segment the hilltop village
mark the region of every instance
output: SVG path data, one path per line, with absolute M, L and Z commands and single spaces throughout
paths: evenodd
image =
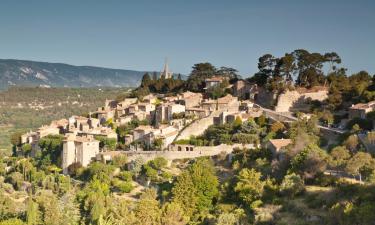
M 345 69 L 339 67 L 341 60 L 336 53 L 313 53 L 300 49 L 278 58 L 268 54 L 259 58 L 257 73 L 248 78 L 242 78 L 235 69 L 226 67 L 216 68 L 209 63 L 199 63 L 194 65 L 187 79 L 170 71 L 167 62 L 160 73 L 144 74 L 140 86 L 106 101 L 97 110 L 56 120 L 35 130 L 13 137 L 14 155 L 3 159 L 1 172 L 4 202 L 19 202 L 22 207 L 15 209 L 8 207 L 0 212 L 1 217 L 7 219 L 16 217 L 19 223 L 40 224 L 42 220 L 54 224 L 264 224 L 373 224 L 375 169 L 375 134 L 373 127 L 375 116 L 375 78 L 364 71 L 348 76 Z M 62 201 L 69 203 L 67 207 L 57 208 Z
M 106 100 L 103 107 L 99 107 L 96 112 L 90 112 L 88 117 L 76 116 L 51 122 L 51 124 L 40 127 L 37 131 L 31 131 L 21 136 L 21 144 L 31 144 L 31 155 L 35 156 L 40 149 L 39 140 L 44 137 L 56 135 L 63 135 L 63 145 L 61 167 L 66 175 L 69 171 L 69 167 L 86 166 L 94 160 L 111 160 L 115 156 L 121 154 L 138 155 L 144 157 L 148 160 L 158 156 L 166 156 L 172 159 L 183 158 L 193 158 L 201 156 L 218 154 L 222 151 L 215 151 L 218 147 L 213 143 L 209 143 L 204 150 L 202 155 L 202 148 L 189 144 L 189 138 L 202 135 L 209 126 L 216 125 L 230 124 L 236 121 L 242 123 L 252 118 L 266 117 L 274 121 L 289 122 L 297 120 L 296 112 L 306 118 L 311 118 L 312 113 L 302 113 L 309 111 L 311 102 L 322 102 L 328 99 L 328 88 L 324 86 L 318 86 L 308 89 L 303 87 L 285 91 L 276 97 L 277 104 L 270 109 L 262 106 L 269 106 L 273 100 L 269 92 L 246 80 L 238 79 L 231 83 L 228 76 L 215 75 L 204 80 L 204 87 L 202 92 L 182 91 L 174 95 L 166 94 L 150 93 L 141 97 L 125 97 L 119 100 Z M 348 120 L 358 118 L 365 119 L 367 114 L 375 109 L 375 103 L 373 102 L 355 104 L 347 109 L 348 119 L 343 119 L 336 127 L 322 123 L 321 128 L 333 137 L 343 133 Z M 273 151 L 276 156 L 280 149 L 290 144 L 291 139 L 271 139 L 266 143 L 262 143 Z M 159 76 L 158 80 L 174 79 L 166 64 Z M 221 88 L 226 92 L 222 97 L 211 98 L 208 93 L 216 88 Z M 174 153 L 166 154 L 165 151 L 199 151 L 198 155 L 194 153 L 186 154 Z M 246 142 L 246 147 L 260 147 L 260 142 Z M 227 146 L 229 152 L 239 145 Z M 148 151 L 160 151 L 153 154 Z M 148 78 L 144 77 L 146 83 Z M 263 103 L 259 99 L 265 100 Z

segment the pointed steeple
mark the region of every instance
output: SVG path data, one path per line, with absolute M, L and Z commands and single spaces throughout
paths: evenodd
M 162 77 L 166 79 L 172 78 L 172 74 L 169 70 L 168 60 L 166 57 L 164 66 L 163 68 L 163 72 L 162 70 L 160 77 Z

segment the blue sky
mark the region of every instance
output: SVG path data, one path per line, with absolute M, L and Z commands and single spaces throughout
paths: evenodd
M 312 1 L 304 0 L 286 1 L 261 1 L 183 0 L 91 1 L 64 0 L 26 1 L 2 0 L 0 4 L 0 58 L 9 58 L 68 63 L 75 65 L 88 65 L 140 70 L 158 71 L 162 69 L 164 58 L 168 57 L 173 72 L 190 73 L 192 64 L 209 61 L 216 66 L 230 66 L 239 70 L 242 75 L 248 76 L 257 71 L 257 58 L 266 53 L 271 53 L 277 57 L 300 47 L 313 52 L 337 52 L 343 59 L 342 65 L 349 69 L 349 73 L 365 70 L 375 74 L 375 1 L 350 1 L 342 0 Z

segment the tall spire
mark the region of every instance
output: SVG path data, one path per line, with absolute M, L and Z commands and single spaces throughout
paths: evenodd
M 164 71 L 163 72 L 167 75 L 169 73 L 168 58 L 167 57 L 165 58 Z
M 168 79 L 172 77 L 172 74 L 169 70 L 168 59 L 166 56 L 165 61 L 165 62 L 163 70 L 161 73 L 161 77 L 165 77 L 163 78 Z

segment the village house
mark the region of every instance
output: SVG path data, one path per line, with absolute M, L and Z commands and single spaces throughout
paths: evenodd
M 142 99 L 142 102 L 151 104 L 155 104 L 156 103 L 158 99 L 155 95 L 151 94 L 150 94 L 146 96 L 145 95 Z
M 200 93 L 196 93 L 188 91 L 183 93 L 177 96 L 178 98 L 177 103 L 179 103 L 185 105 L 186 108 L 191 108 L 199 106 L 203 99 L 203 95 Z
M 186 108 L 185 116 L 187 117 L 191 117 L 194 118 L 194 117 L 203 118 L 209 115 L 210 114 L 210 110 L 208 109 L 206 109 L 198 107 L 195 107 L 191 108 Z
M 118 102 L 116 107 L 122 107 L 124 108 L 129 106 L 130 105 L 137 103 L 138 99 L 136 98 L 126 98 L 122 101 Z
M 223 110 L 225 110 L 229 112 L 238 112 L 240 104 L 237 97 L 232 96 L 232 95 L 229 94 L 225 96 L 216 100 L 212 99 L 209 99 L 202 102 L 202 108 L 210 111 Z
M 156 139 L 161 139 L 163 144 L 161 145 L 162 149 L 164 149 L 168 147 L 173 141 L 177 135 L 178 133 L 178 129 L 173 126 L 167 125 L 159 125 L 161 126 L 155 128 L 151 126 L 148 125 L 144 126 L 143 125 L 138 127 L 133 131 L 133 135 L 129 135 L 125 138 L 125 142 L 129 144 L 134 141 L 141 142 L 145 144 L 147 146 L 151 146 Z
M 60 129 L 58 127 L 47 125 L 48 126 L 43 126 L 37 129 L 37 132 L 38 138 L 42 138 L 49 135 L 59 135 L 60 133 Z
M 149 125 L 142 125 L 140 126 L 139 126 L 133 130 L 133 141 L 136 141 L 142 139 L 145 135 L 150 133 L 153 129 L 153 127 Z
M 232 123 L 237 119 L 235 118 L 239 118 L 242 120 L 240 121 L 245 121 L 252 117 L 250 114 L 243 112 L 230 113 L 225 111 L 221 113 L 220 114 L 220 115 L 216 117 L 213 118 L 215 126 L 216 125 L 221 125 L 227 123 Z
M 81 166 L 86 167 L 96 156 L 99 152 L 99 141 L 95 140 L 95 139 L 92 135 L 82 136 L 78 136 L 74 134 L 67 134 L 63 140 L 62 163 L 63 174 L 68 174 L 69 170 L 68 171 L 68 167 L 74 164 L 78 164 Z
M 177 114 L 181 113 L 185 113 L 185 106 L 183 105 L 178 104 L 174 103 L 162 103 L 164 104 L 160 104 L 156 109 L 155 113 L 156 121 L 159 123 L 170 122 L 168 121 L 172 120 L 174 115 Z
M 155 110 L 155 106 L 154 104 L 146 103 L 142 102 L 144 103 L 138 103 L 138 110 L 144 112 L 148 114 Z
M 366 114 L 374 110 L 375 108 L 375 101 L 370 101 L 372 102 L 364 103 L 359 103 L 355 105 L 352 105 L 349 109 L 349 119 L 358 118 L 366 119 Z
M 226 77 L 218 76 L 213 76 L 213 77 L 205 79 L 205 89 L 209 89 L 211 88 L 220 86 L 221 83 L 224 83 L 222 82 L 228 79 Z
M 250 93 L 253 86 L 248 81 L 241 79 L 234 83 L 232 87 L 233 95 L 241 99 L 249 99 L 250 97 Z
M 96 112 L 97 117 L 100 121 L 100 123 L 104 123 L 110 119 L 113 119 L 115 115 L 115 109 L 101 109 Z
M 266 148 L 270 150 L 275 158 L 279 157 L 281 150 L 285 149 L 286 147 L 292 143 L 292 140 L 290 139 L 270 139 L 266 144 Z

